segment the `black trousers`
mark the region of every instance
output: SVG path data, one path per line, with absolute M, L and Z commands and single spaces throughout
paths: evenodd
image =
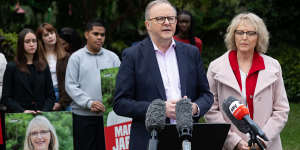
M 83 116 L 77 115 L 73 113 L 73 128 L 74 146 L 74 150 L 105 150 L 105 139 L 104 130 L 103 117 L 101 116 Z

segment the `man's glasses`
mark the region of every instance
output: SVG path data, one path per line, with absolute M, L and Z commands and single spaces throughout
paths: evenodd
M 152 18 L 148 19 L 150 20 L 154 20 L 157 22 L 155 23 L 161 24 L 165 23 L 166 19 L 167 19 L 170 24 L 172 24 L 176 23 L 176 21 L 177 17 L 175 16 L 160 16 Z
M 35 131 L 30 133 L 31 136 L 35 138 L 37 138 L 39 135 L 43 137 L 47 135 L 50 131 L 51 130 L 41 130 L 39 131 Z
M 243 36 L 245 33 L 249 38 L 249 36 L 253 36 L 257 35 L 257 32 L 255 31 L 247 31 L 245 32 L 241 30 L 235 30 L 235 34 L 239 36 Z

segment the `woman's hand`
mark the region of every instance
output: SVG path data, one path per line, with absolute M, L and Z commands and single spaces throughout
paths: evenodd
M 249 148 L 248 143 L 243 140 L 242 140 L 236 145 L 235 150 L 250 150 L 250 146 Z
M 56 111 L 60 110 L 61 108 L 61 104 L 59 103 L 55 103 L 53 107 L 53 110 Z
M 25 110 L 24 113 L 35 114 L 38 112 L 31 110 Z

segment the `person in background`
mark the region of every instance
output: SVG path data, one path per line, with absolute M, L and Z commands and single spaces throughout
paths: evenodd
M 210 123 L 218 123 L 222 122 L 227 123 L 231 123 L 230 120 L 222 110 L 222 102 L 230 96 L 235 97 L 248 107 L 250 114 L 250 116 L 254 121 L 264 132 L 270 141 L 265 141 L 261 140 L 266 147 L 267 150 L 282 150 L 280 134 L 288 119 L 288 114 L 290 109 L 283 81 L 281 67 L 278 61 L 264 54 L 268 51 L 269 37 L 269 33 L 262 19 L 254 13 L 248 12 L 243 12 L 234 17 L 227 29 L 227 32 L 225 36 L 225 43 L 228 50 L 227 52 L 209 64 L 207 76 L 210 85 L 210 89 L 214 96 L 214 103 L 212 107 L 205 116 L 206 121 Z M 248 143 L 249 137 L 241 132 L 232 124 L 223 148 L 227 150 L 249 150 Z
M 106 30 L 104 24 L 98 21 L 90 21 L 86 26 L 84 35 L 87 41 L 87 45 L 72 54 L 68 62 L 66 74 L 65 87 L 67 92 L 73 100 L 71 104 L 73 117 L 73 126 L 74 144 L 75 150 L 105 150 L 105 139 L 104 135 L 103 112 L 105 111 L 105 107 L 102 102 L 101 78 L 100 75 L 101 69 L 113 68 L 114 67 L 119 67 L 120 61 L 116 54 L 102 47 L 104 43 Z
M 66 68 L 69 57 L 69 53 L 65 51 L 64 47 L 63 47 L 58 34 L 56 30 L 52 25 L 47 23 L 42 23 L 38 28 L 36 32 L 37 38 L 39 45 L 40 49 L 42 50 L 43 54 L 47 60 L 48 64 L 50 68 L 51 75 L 55 92 L 56 100 L 53 110 L 70 110 L 70 104 L 71 100 L 67 93 L 65 91 L 65 76 Z
M 47 118 L 43 116 L 39 115 L 35 117 L 30 121 L 26 130 L 26 132 L 24 144 L 24 150 L 59 150 L 59 143 L 55 128 L 53 126 Z
M 61 39 L 63 47 L 64 47 L 67 52 L 71 54 L 79 49 L 83 47 L 83 43 L 81 38 L 78 32 L 72 28 L 66 27 L 62 28 L 61 28 L 58 33 Z
M 3 83 L 2 101 L 7 107 L 7 112 L 22 113 L 37 113 L 40 111 L 51 111 L 54 103 L 55 98 L 51 76 L 51 74 L 45 58 L 38 46 L 37 39 L 35 33 L 31 29 L 25 28 L 18 34 L 17 49 L 17 54 L 14 62 L 10 62 L 8 63 L 4 74 Z
M 0 55 L 0 100 L 2 96 L 3 81 L 3 76 L 6 68 L 7 62 L 5 57 L 1 52 Z
M 0 102 L 1 102 L 2 92 L 3 82 L 3 78 L 5 70 L 7 63 L 5 56 L 1 53 L 0 54 Z M 1 149 L 3 145 L 2 146 L 3 142 L 3 137 L 2 133 L 4 133 L 2 129 L 3 125 L 2 127 L 2 123 L 4 120 L 4 113 L 3 113 L 5 110 L 5 106 L 1 103 L 0 104 L 0 149 Z
M 177 21 L 176 16 L 176 10 L 168 0 L 156 0 L 150 2 L 147 6 L 145 12 L 145 25 L 149 35 L 142 41 L 124 50 L 122 56 L 122 63 L 119 69 L 116 81 L 116 89 L 113 108 L 116 114 L 123 116 L 132 118 L 132 123 L 130 131 L 130 139 L 129 144 L 130 150 L 143 150 L 147 149 L 147 145 L 150 135 L 147 131 L 145 125 L 145 118 L 148 107 L 154 99 L 160 99 L 165 101 L 166 109 L 167 122 L 172 124 L 176 123 L 176 102 L 184 98 L 191 98 L 193 121 L 196 122 L 209 110 L 213 102 L 213 96 L 209 90 L 209 87 L 201 57 L 198 49 L 194 46 L 180 42 L 175 41 L 173 38 L 175 31 Z
M 193 17 L 191 13 L 185 10 L 183 10 L 178 13 L 177 18 L 178 21 L 174 38 L 175 40 L 189 44 L 195 45 L 201 53 L 202 51 L 202 40 L 199 38 L 195 36 L 194 29 L 194 21 Z

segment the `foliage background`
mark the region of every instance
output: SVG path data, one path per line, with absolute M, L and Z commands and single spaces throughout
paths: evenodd
M 267 54 L 279 60 L 282 68 L 285 85 L 289 100 L 297 103 L 291 103 L 291 111 L 289 120 L 286 127 L 282 133 L 282 140 L 285 150 L 295 150 L 300 149 L 298 136 L 300 131 L 297 127 L 299 126 L 299 117 L 300 93 L 300 44 L 299 40 L 300 30 L 300 22 L 298 21 L 300 17 L 300 1 L 296 0 L 208 0 L 169 0 L 178 10 L 183 9 L 188 10 L 193 14 L 195 22 L 195 34 L 203 40 L 203 50 L 202 57 L 206 68 L 212 60 L 218 57 L 226 51 L 223 40 L 226 29 L 233 17 L 240 12 L 245 11 L 250 11 L 255 13 L 264 19 L 271 36 L 269 49 Z M 27 27 L 35 29 L 43 22 L 48 22 L 54 25 L 58 29 L 67 26 L 75 29 L 83 35 L 84 26 L 89 19 L 96 18 L 101 18 L 106 24 L 107 29 L 106 40 L 104 47 L 112 50 L 120 56 L 124 48 L 131 46 L 132 43 L 142 39 L 147 35 L 144 25 L 144 9 L 146 5 L 150 0 L 0 0 L 0 52 L 3 52 L 8 60 L 12 60 L 15 54 L 17 34 L 22 28 Z M 25 11 L 25 14 L 17 14 L 15 8 L 17 1 Z
M 108 113 L 112 111 L 113 107 L 113 98 L 115 91 L 116 76 L 118 72 L 119 68 L 117 67 L 113 68 L 111 68 L 100 70 L 102 94 L 103 99 L 103 103 L 105 106 L 106 110 L 103 115 L 104 122 L 104 126 L 108 125 L 107 124 L 107 119 Z
M 23 149 L 26 132 L 27 127 L 29 123 L 35 116 L 31 114 L 19 113 L 8 113 L 6 114 L 5 115 L 6 139 L 6 149 L 9 150 L 21 150 Z M 59 149 L 66 150 L 73 150 L 73 137 L 72 116 L 71 112 L 43 112 L 42 115 L 46 117 L 49 120 L 56 130 L 56 133 L 58 137 L 59 145 Z
M 43 22 L 48 22 L 54 25 L 58 29 L 68 26 L 74 28 L 82 35 L 84 27 L 87 21 L 95 18 L 99 18 L 105 22 L 107 28 L 106 41 L 104 47 L 112 50 L 120 56 L 123 49 L 130 46 L 134 42 L 142 40 L 147 34 L 144 25 L 144 8 L 150 0 L 41 0 L 0 0 L 0 29 L 0 52 L 4 53 L 8 60 L 12 60 L 15 54 L 17 34 L 22 28 L 27 27 L 35 29 Z M 203 58 L 206 68 L 209 63 L 226 51 L 223 40 L 226 29 L 233 17 L 237 14 L 243 11 L 251 11 L 263 18 L 270 32 L 270 46 L 267 54 L 279 60 L 282 66 L 284 80 L 289 99 L 291 101 L 300 101 L 300 58 L 299 54 L 300 44 L 298 37 L 300 34 L 300 22 L 295 20 L 300 19 L 300 9 L 297 8 L 300 6 L 300 1 L 294 0 L 257 0 L 253 1 L 241 0 L 169 0 L 178 10 L 184 9 L 188 10 L 193 14 L 195 22 L 195 34 L 203 40 Z M 16 10 L 16 5 L 18 1 L 20 5 L 25 11 L 25 14 L 18 14 Z

